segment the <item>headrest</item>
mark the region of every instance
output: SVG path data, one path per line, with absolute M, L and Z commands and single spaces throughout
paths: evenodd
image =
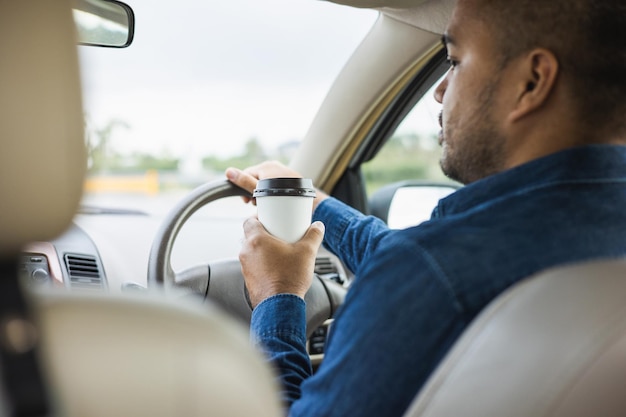
M 70 223 L 80 200 L 86 165 L 84 130 L 76 40 L 70 0 L 0 1 L 0 142 L 0 256 L 6 256 L 17 252 L 26 243 L 37 240 L 47 240 L 61 233 Z

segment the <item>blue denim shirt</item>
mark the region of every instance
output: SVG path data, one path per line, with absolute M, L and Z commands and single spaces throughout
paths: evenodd
M 626 146 L 593 145 L 560 152 L 472 183 L 440 201 L 430 220 L 414 227 L 399 231 L 390 230 L 376 218 L 365 216 L 332 198 L 321 202 L 314 214 L 314 220 L 322 220 L 326 226 L 325 245 L 355 273 L 355 278 L 334 323 L 327 343 L 324 361 L 313 376 L 305 347 L 305 323 L 304 302 L 296 296 L 278 295 L 260 303 L 253 312 L 251 333 L 279 371 L 290 416 L 401 416 L 433 370 L 474 317 L 495 297 L 517 281 L 548 267 L 595 258 L 620 257 L 626 255 Z

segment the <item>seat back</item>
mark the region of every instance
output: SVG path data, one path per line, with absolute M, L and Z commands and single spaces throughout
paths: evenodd
M 196 416 L 217 415 L 240 416 L 276 416 L 281 414 L 274 378 L 265 362 L 249 343 L 247 331 L 215 308 L 188 304 L 189 300 L 174 300 L 148 294 L 86 294 L 48 291 L 29 295 L 32 314 L 28 313 L 18 288 L 16 265 L 21 248 L 29 242 L 50 240 L 64 231 L 70 224 L 81 198 L 86 162 L 78 58 L 70 0 L 0 0 L 0 261 L 0 284 L 8 283 L 0 293 L 0 369 L 7 380 L 0 382 L 0 415 L 14 415 L 19 403 L 29 416 L 46 412 L 50 401 L 54 413 L 70 417 L 129 416 Z M 38 369 L 35 359 L 17 359 L 34 350 L 34 340 L 39 340 L 38 350 L 43 377 L 37 372 L 20 373 L 16 362 L 25 363 L 26 370 Z M 48 395 L 32 392 L 33 408 L 29 403 L 29 389 L 23 385 L 25 374 L 33 375 L 27 383 L 44 381 Z M 18 300 L 15 311 L 6 286 Z
M 567 266 L 544 272 L 522 282 L 499 297 L 476 319 L 447 356 L 406 413 L 407 417 L 437 417 L 460 415 L 468 417 L 516 416 L 555 417 L 599 416 L 614 417 L 626 415 L 626 396 L 622 393 L 626 382 L 626 260 L 607 260 Z
M 60 414 L 69 417 L 99 417 L 122 416 L 144 417 L 198 416 L 260 416 L 275 417 L 281 415 L 275 380 L 261 356 L 251 348 L 247 332 L 221 311 L 206 305 L 202 308 L 192 304 L 183 304 L 176 300 L 143 293 L 75 295 L 67 292 L 35 297 L 36 309 L 45 342 L 43 356 L 51 381 L 50 391 Z
M 28 242 L 53 238 L 67 228 L 80 201 L 86 165 L 83 119 L 78 63 L 73 22 L 69 0 L 55 1 L 40 0 L 18 1 L 0 1 L 0 117 L 0 255 L 17 252 Z

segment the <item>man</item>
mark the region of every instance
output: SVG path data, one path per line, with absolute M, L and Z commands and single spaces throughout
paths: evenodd
M 459 0 L 444 36 L 451 68 L 434 93 L 442 105 L 440 142 L 444 150 L 440 166 L 448 176 L 468 185 L 440 202 L 430 221 L 403 231 L 390 231 L 382 222 L 359 213 L 322 193 L 316 198 L 313 224 L 302 240 L 290 246 L 270 236 L 255 218 L 244 224 L 246 238 L 239 258 L 254 307 L 251 332 L 279 370 L 291 416 L 401 416 L 446 352 L 481 309 L 512 284 L 543 269 L 567 263 L 626 255 L 626 132 L 626 6 L 622 0 Z M 315 254 L 324 234 L 324 244 L 347 264 L 357 275 L 333 326 L 322 367 L 312 377 L 305 349 L 303 296 L 311 282 Z M 251 191 L 259 178 L 300 175 L 276 163 L 266 163 L 245 170 L 227 169 L 228 179 Z

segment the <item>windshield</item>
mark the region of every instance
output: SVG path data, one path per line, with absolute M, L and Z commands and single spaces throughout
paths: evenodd
M 221 176 L 227 166 L 245 167 L 269 158 L 288 161 L 304 135 L 334 78 L 377 17 L 375 12 L 309 0 L 230 0 L 223 2 L 183 0 L 172 1 L 130 0 L 136 15 L 136 32 L 133 44 L 127 50 L 79 47 L 83 70 L 85 121 L 89 152 L 89 168 L 84 204 L 93 207 L 124 208 L 159 214 L 166 211 L 186 192 L 202 183 Z

